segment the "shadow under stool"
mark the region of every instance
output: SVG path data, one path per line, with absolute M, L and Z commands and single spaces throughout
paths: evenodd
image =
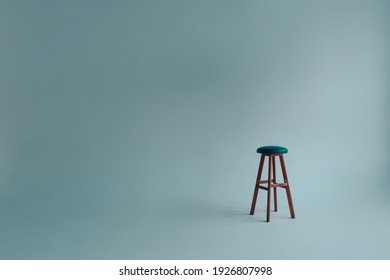
M 264 146 L 257 149 L 257 153 L 261 153 L 261 157 L 256 181 L 250 214 L 253 215 L 255 210 L 258 193 L 259 189 L 267 191 L 267 222 L 271 221 L 270 220 L 271 195 L 271 191 L 273 188 L 274 196 L 274 211 L 277 212 L 277 188 L 284 188 L 286 191 L 287 197 L 291 218 L 295 218 L 295 216 L 293 204 L 287 174 L 283 155 L 288 152 L 287 148 L 279 146 Z M 283 183 L 276 183 L 276 172 L 275 163 L 276 157 L 279 157 L 280 164 L 283 176 Z M 267 180 L 261 180 L 262 172 L 264 166 L 264 162 L 266 157 L 268 157 L 268 176 Z M 263 186 L 260 184 L 267 184 L 267 186 Z

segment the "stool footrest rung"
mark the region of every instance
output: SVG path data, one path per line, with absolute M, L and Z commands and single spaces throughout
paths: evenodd
M 278 187 L 285 188 L 289 185 L 286 183 L 279 183 L 277 184 L 271 184 L 270 187 Z M 268 191 L 268 187 L 266 186 L 258 185 L 257 187 L 261 189 L 266 190 Z
M 287 187 L 288 185 L 288 183 L 279 183 L 275 184 L 271 184 L 271 187 Z
M 272 183 L 270 184 L 273 186 L 287 186 L 287 183 L 274 183 L 276 184 Z M 268 184 L 268 180 L 261 180 L 259 184 Z

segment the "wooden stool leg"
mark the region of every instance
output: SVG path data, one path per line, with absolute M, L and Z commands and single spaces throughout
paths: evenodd
M 252 200 L 252 204 L 251 208 L 250 215 L 253 215 L 255 210 L 256 204 L 259 188 L 262 172 L 263 167 L 264 163 L 265 155 L 262 154 L 261 157 L 258 172 L 256 181 L 255 185 L 253 198 Z
M 273 182 L 274 184 L 278 183 L 276 181 L 276 175 L 275 160 L 275 156 L 272 156 L 272 160 L 273 176 Z M 277 212 L 277 187 L 275 187 L 273 188 L 274 194 L 274 211 Z
M 271 221 L 270 220 L 270 210 L 271 196 L 272 172 L 272 157 L 270 154 L 269 158 L 268 171 L 268 182 L 267 199 L 267 222 Z
M 279 156 L 284 180 L 285 183 L 287 183 L 286 190 L 287 197 L 290 211 L 291 218 L 295 218 L 295 214 L 292 200 L 289 183 L 288 184 L 288 179 L 286 169 L 283 155 L 281 155 Z

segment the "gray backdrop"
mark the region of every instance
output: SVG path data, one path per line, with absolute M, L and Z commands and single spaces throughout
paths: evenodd
M 0 0 L 0 259 L 366 259 L 390 259 L 390 192 L 387 178 L 390 164 L 389 145 L 389 29 L 390 7 L 387 1 L 292 1 L 234 0 L 60 1 L 6 1 Z M 286 161 L 297 218 L 290 220 L 284 191 L 279 192 L 279 213 L 271 213 L 271 223 L 265 223 L 265 192 L 260 192 L 256 215 L 250 216 L 249 211 L 259 159 L 256 148 L 263 145 L 283 145 L 289 149 Z

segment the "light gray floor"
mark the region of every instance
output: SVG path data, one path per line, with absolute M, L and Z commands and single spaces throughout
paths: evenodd
M 347 178 L 349 182 L 344 182 L 339 178 L 321 178 L 317 182 L 307 175 L 308 181 L 298 184 L 294 175 L 290 178 L 297 219 L 290 219 L 285 196 L 283 190 L 279 191 L 279 211 L 271 214 L 271 223 L 265 223 L 265 192 L 260 192 L 257 209 L 254 216 L 248 215 L 252 191 L 252 185 L 241 186 L 234 191 L 233 198 L 223 204 L 217 199 L 212 203 L 183 197 L 154 199 L 151 203 L 146 201 L 126 203 L 108 211 L 85 211 L 64 214 L 33 209 L 11 215 L 2 215 L 0 238 L 0 258 L 5 259 L 390 259 L 390 243 L 388 239 L 390 232 L 390 215 L 389 197 L 376 195 L 368 188 L 359 188 L 359 179 Z

